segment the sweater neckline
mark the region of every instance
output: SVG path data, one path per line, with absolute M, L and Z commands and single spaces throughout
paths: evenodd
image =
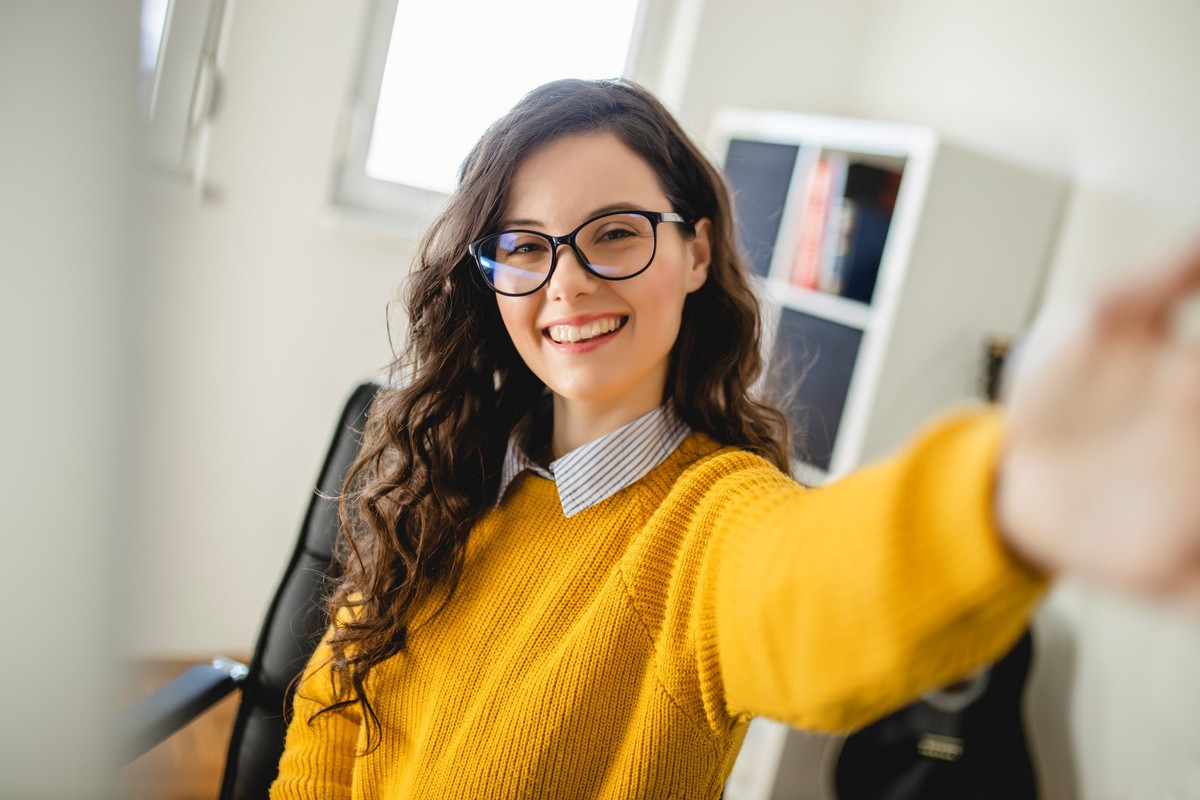
M 526 471 L 555 482 L 564 516 L 568 518 L 602 502 L 640 479 L 659 465 L 692 434 L 692 429 L 677 414 L 672 403 L 667 402 L 616 430 L 586 444 L 543 466 L 526 452 L 520 426 L 510 435 L 502 468 L 497 503 L 502 500 L 517 477 Z

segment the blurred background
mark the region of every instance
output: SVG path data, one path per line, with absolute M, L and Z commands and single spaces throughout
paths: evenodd
M 341 401 L 357 380 L 381 372 L 402 343 L 403 313 L 394 305 L 418 240 L 466 148 L 488 121 L 543 78 L 450 36 L 446 45 L 413 52 L 448 22 L 422 17 L 404 0 L 102 0 L 3 0 L 0 22 L 0 322 L 4 331 L 3 537 L 9 557 L 3 597 L 10 616 L 3 669 L 5 731 L 0 748 L 0 796 L 101 797 L 116 663 L 180 663 L 218 653 L 246 657 L 287 556 Z M 1043 277 L 1042 302 L 1053 306 L 1154 265 L 1195 236 L 1200 215 L 1199 5 L 1191 0 L 977 0 L 644 0 L 626 7 L 558 3 L 545 14 L 579 13 L 568 29 L 616 43 L 609 58 L 573 69 L 627 74 L 658 92 L 700 141 L 709 141 L 713 115 L 726 105 L 917 123 L 979 153 L 1063 179 L 1068 189 Z M 1200 633 L 1194 620 L 1067 581 L 1058 587 L 1036 621 L 1042 640 L 1027 708 L 1046 797 L 1200 798 Z M 475 83 L 507 73 L 512 85 L 488 84 L 495 106 L 459 102 L 441 78 L 453 74 Z M 417 94 L 396 97 L 389 118 L 375 104 L 405 84 Z M 447 165 L 433 166 L 435 145 L 453 136 Z

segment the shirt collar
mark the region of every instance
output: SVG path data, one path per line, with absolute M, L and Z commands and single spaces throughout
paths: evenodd
M 677 415 L 672 404 L 668 402 L 616 430 L 582 446 L 543 467 L 527 455 L 516 432 L 510 435 L 501 474 L 498 498 L 502 498 L 514 480 L 526 470 L 555 482 L 565 518 L 570 517 L 605 500 L 638 480 L 657 466 L 692 433 L 690 427 Z

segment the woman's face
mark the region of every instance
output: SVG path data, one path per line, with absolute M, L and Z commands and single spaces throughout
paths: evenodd
M 647 270 L 632 278 L 619 281 L 602 280 L 583 269 L 570 247 L 559 247 L 557 265 L 548 283 L 533 294 L 520 297 L 497 296 L 500 313 L 516 348 L 527 365 L 567 406 L 631 419 L 657 406 L 662 401 L 670 352 L 677 338 L 685 297 L 705 283 L 709 261 L 709 220 L 696 222 L 696 236 L 688 238 L 681 224 L 663 223 L 658 226 L 656 255 Z M 565 136 L 531 153 L 515 172 L 500 229 L 524 228 L 559 236 L 600 213 L 612 210 L 674 211 L 650 166 L 610 133 Z

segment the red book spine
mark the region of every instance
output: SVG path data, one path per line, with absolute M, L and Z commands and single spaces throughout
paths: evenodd
M 791 274 L 792 283 L 810 289 L 818 289 L 821 258 L 834 176 L 833 165 L 828 157 L 822 156 L 814 167 L 805 198 L 797 237 Z

